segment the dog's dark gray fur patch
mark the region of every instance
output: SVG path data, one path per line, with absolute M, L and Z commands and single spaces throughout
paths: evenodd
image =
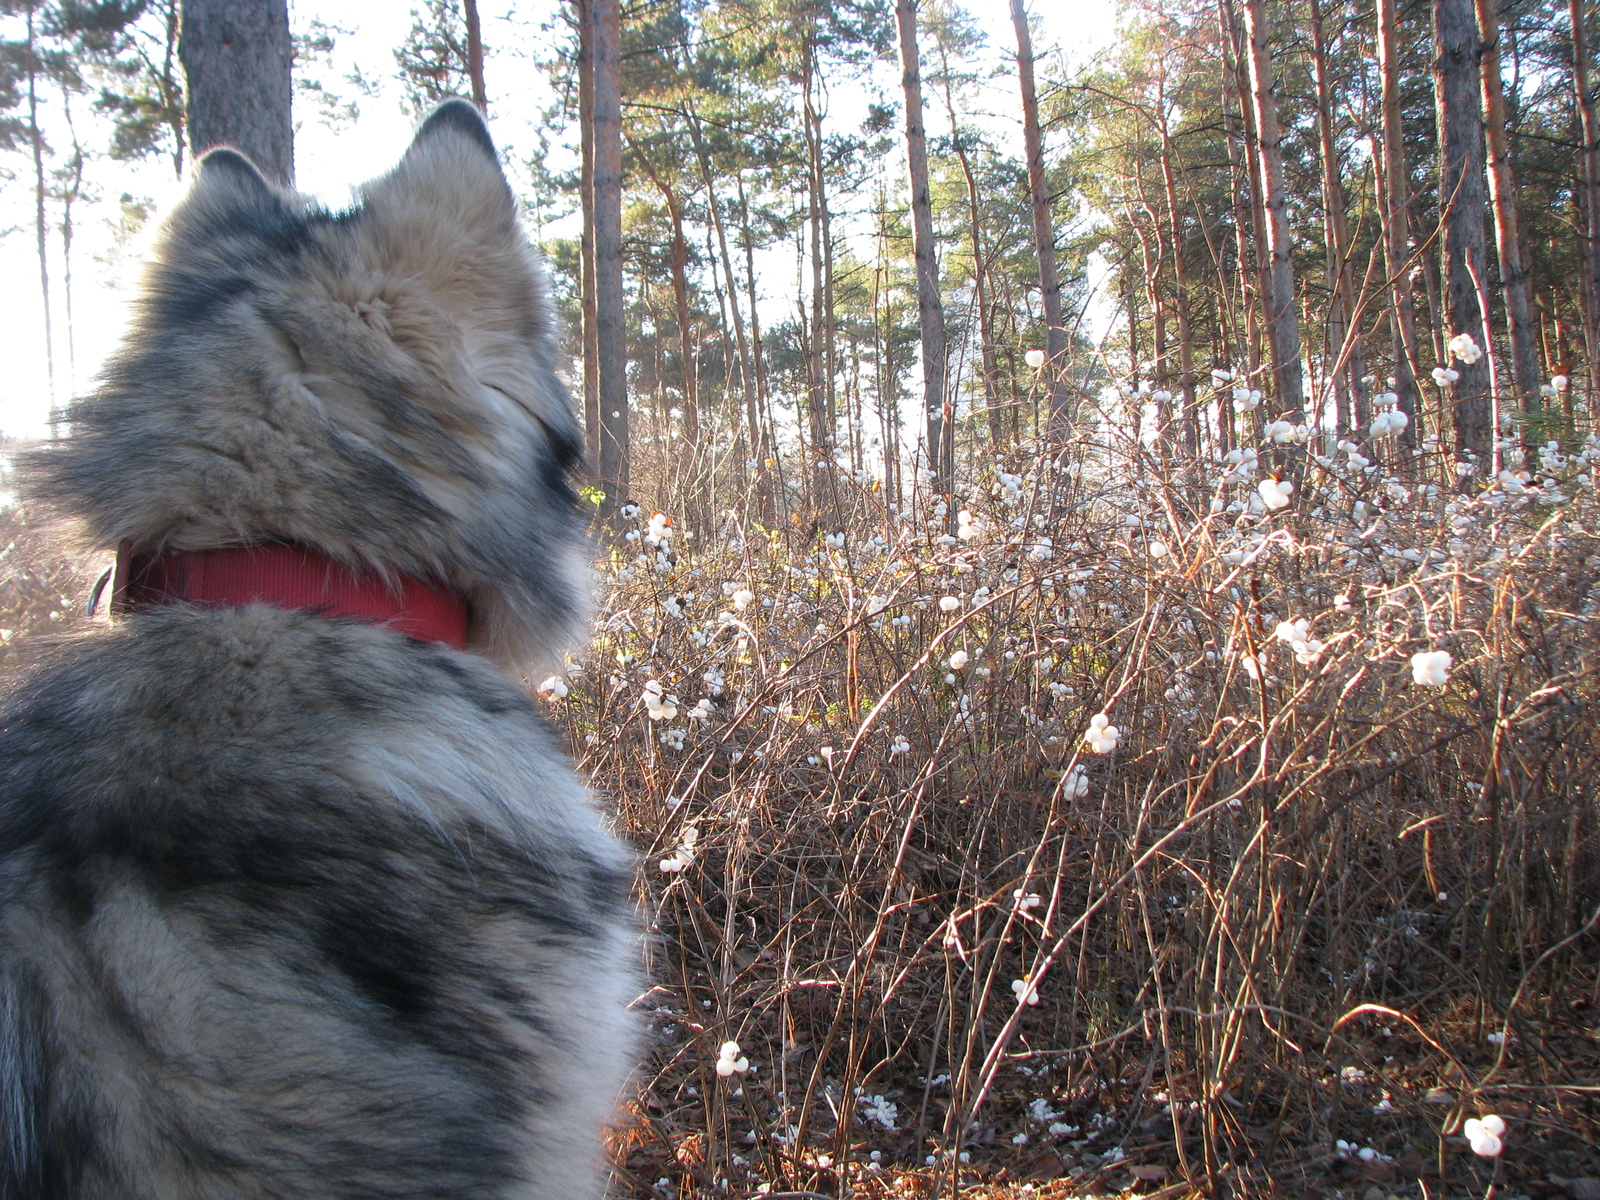
M 71 410 L 72 436 L 37 462 L 36 494 L 76 510 L 103 544 L 198 549 L 272 537 L 306 543 L 355 566 L 443 579 L 470 598 L 477 654 L 422 644 L 377 627 L 268 608 L 152 611 L 70 645 L 13 690 L 0 715 L 0 1200 L 367 1197 L 586 1198 L 601 1192 L 598 1136 L 628 1066 L 634 953 L 628 857 L 608 835 L 527 695 L 508 675 L 555 653 L 582 608 L 581 557 L 565 475 L 578 445 L 539 278 L 480 118 L 454 101 L 426 121 L 396 171 L 367 185 L 353 210 L 333 215 L 271 188 L 240 154 L 214 151 L 168 225 L 135 327 L 97 392 Z

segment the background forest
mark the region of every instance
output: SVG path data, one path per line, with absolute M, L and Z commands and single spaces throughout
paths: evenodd
M 430 0 L 375 55 L 355 13 L 296 11 L 290 43 L 297 143 L 358 146 L 451 94 L 485 105 L 553 277 L 590 446 L 583 502 L 595 521 L 597 638 L 537 691 L 641 853 L 638 889 L 653 987 L 640 1000 L 649 1056 L 610 1146 L 618 1191 L 640 1196 L 764 1193 L 1391 1197 L 1600 1197 L 1600 821 L 1595 623 L 1599 614 L 1600 161 L 1590 4 L 1488 0 L 1233 0 L 1130 4 L 1103 51 L 1081 54 L 1093 17 L 948 3 L 578 0 L 533 13 Z M 0 141 L 11 247 L 29 251 L 9 290 L 43 320 L 15 372 L 58 405 L 88 377 L 109 323 L 95 307 L 197 140 L 177 0 L 6 0 L 0 7 Z M 30 636 L 76 624 L 101 560 L 68 552 L 6 492 L 0 671 L 26 660 Z M 12 433 L 56 433 L 8 395 Z M 285 178 L 297 168 L 287 145 L 255 151 Z

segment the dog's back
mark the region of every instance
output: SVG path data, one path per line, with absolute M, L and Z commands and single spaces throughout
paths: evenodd
M 37 464 L 37 493 L 75 507 L 101 539 L 129 556 L 208 552 L 240 543 L 290 543 L 338 569 L 426 581 L 460 598 L 470 616 L 470 654 L 364 623 L 271 606 L 160 605 L 66 649 L 8 698 L 0 741 L 0 1198 L 584 1197 L 600 1192 L 598 1132 L 628 1067 L 632 942 L 626 856 L 606 833 L 525 693 L 484 656 L 519 670 L 554 652 L 582 607 L 577 544 L 563 474 L 575 451 L 574 421 L 554 371 L 549 318 L 510 197 L 477 114 L 453 103 L 425 123 L 406 158 L 347 214 L 325 214 L 272 191 L 237 154 L 212 155 L 168 232 L 139 322 L 99 393 L 73 411 L 74 435 Z

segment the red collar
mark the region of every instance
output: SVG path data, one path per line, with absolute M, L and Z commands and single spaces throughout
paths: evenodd
M 201 551 L 169 551 L 153 554 L 133 554 L 126 542 L 119 547 L 112 605 L 113 613 L 143 610 L 162 604 L 189 604 L 210 607 L 236 607 L 256 603 L 385 625 L 421 641 L 446 643 L 458 649 L 465 649 L 469 620 L 466 603 L 448 590 L 410 575 L 399 575 L 391 584 L 371 574 L 359 574 L 318 551 L 298 544 L 265 542 Z

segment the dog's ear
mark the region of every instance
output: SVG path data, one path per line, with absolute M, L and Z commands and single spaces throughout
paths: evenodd
M 451 98 L 442 102 L 423 121 L 415 133 L 410 153 L 415 152 L 419 144 L 436 137 L 464 137 L 477 144 L 498 168 L 495 148 L 483 117 L 474 105 L 462 98 Z
M 238 151 L 226 146 L 210 150 L 198 161 L 191 199 L 240 207 L 278 209 L 282 204 L 282 194 L 268 182 L 250 159 Z
M 501 236 L 516 227 L 516 201 L 501 169 L 488 129 L 475 107 L 463 99 L 450 99 L 438 106 L 419 126 L 407 151 L 393 170 L 362 188 L 366 204 L 394 216 L 406 211 L 428 210 L 470 235 Z

